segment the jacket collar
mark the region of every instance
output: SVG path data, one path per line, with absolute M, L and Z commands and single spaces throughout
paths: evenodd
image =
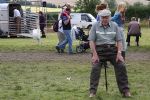
M 101 27 L 107 27 L 105 28 L 110 27 L 111 27 L 111 25 L 110 20 L 107 26 L 103 26 L 101 20 L 99 23 L 100 28 Z

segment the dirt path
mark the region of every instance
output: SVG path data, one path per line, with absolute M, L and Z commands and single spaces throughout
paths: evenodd
M 30 53 L 26 52 L 28 53 L 8 52 L 10 53 L 0 53 L 0 61 L 52 61 L 61 60 L 65 60 L 69 59 L 67 60 L 81 61 L 90 60 L 91 57 L 90 53 L 75 54 L 71 55 L 64 54 L 60 54 L 53 52 L 47 53 L 49 52 L 45 53 L 37 53 L 39 52 Z M 150 60 L 150 52 L 146 53 L 137 52 L 133 53 L 127 53 L 126 58 L 127 60 L 131 59 L 135 61 L 140 60 Z

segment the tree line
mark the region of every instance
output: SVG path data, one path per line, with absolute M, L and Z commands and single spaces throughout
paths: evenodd
M 126 19 L 129 20 L 130 20 L 130 18 L 134 16 L 135 17 L 143 19 L 146 19 L 150 17 L 150 3 L 147 5 L 143 5 L 142 3 L 138 2 L 133 5 L 131 5 L 127 4 Z M 90 13 L 95 16 L 96 16 L 95 8 L 98 3 L 99 5 L 100 1 L 98 0 L 78 0 L 76 3 L 75 12 L 83 12 Z M 117 5 L 116 1 L 114 0 L 105 0 L 108 4 L 110 10 L 111 10 L 112 14 L 112 16 L 115 12 Z
M 148 5 L 144 5 L 140 3 L 136 3 L 132 6 L 128 6 L 126 13 L 127 18 L 125 18 L 129 20 L 129 18 L 133 17 L 133 16 L 137 18 L 146 19 L 150 18 L 150 2 Z

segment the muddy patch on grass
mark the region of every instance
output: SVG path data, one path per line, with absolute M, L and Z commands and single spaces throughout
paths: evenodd
M 69 55 L 65 53 L 63 54 L 59 54 L 55 52 L 43 52 L 45 53 L 37 52 L 30 53 L 28 52 L 11 52 L 7 53 L 0 53 L 0 61 L 69 61 L 67 60 L 79 61 L 83 62 L 89 60 L 89 62 L 91 58 L 91 54 L 90 53 L 86 53 L 76 54 Z M 145 53 L 139 52 L 128 52 L 126 56 L 126 60 L 129 61 L 127 60 L 131 61 L 132 59 L 132 61 L 145 60 L 150 60 L 150 52 Z

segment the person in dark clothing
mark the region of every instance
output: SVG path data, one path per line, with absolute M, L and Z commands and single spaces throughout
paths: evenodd
M 46 21 L 44 15 L 42 11 L 40 11 L 39 14 L 39 24 L 42 35 L 42 38 L 46 38 L 45 32 L 44 29 L 46 25 L 45 22 Z
M 130 46 L 130 36 L 135 36 L 136 38 L 135 42 L 137 43 L 137 46 L 139 46 L 139 38 L 141 35 L 141 29 L 139 23 L 137 22 L 135 17 L 133 17 L 132 16 L 131 21 L 128 26 L 128 30 L 126 42 L 128 42 L 128 44 L 126 45 Z

